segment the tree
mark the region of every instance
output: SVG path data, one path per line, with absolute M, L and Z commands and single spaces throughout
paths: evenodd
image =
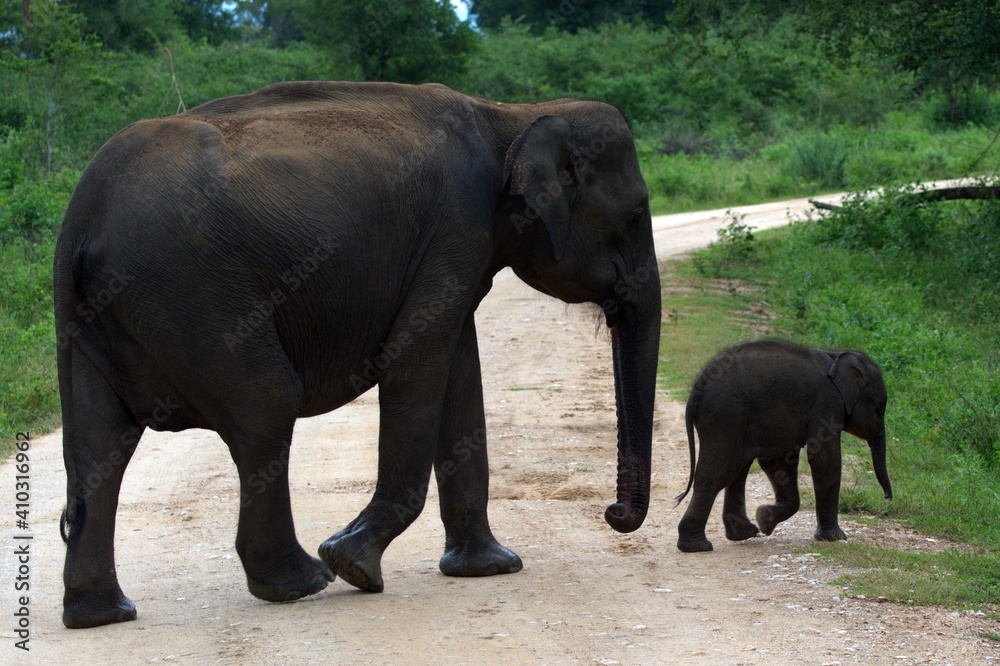
M 85 18 L 84 33 L 97 35 L 105 47 L 114 50 L 130 50 L 148 53 L 155 51 L 162 43 L 178 33 L 179 23 L 177 15 L 180 5 L 179 0 L 76 0 L 72 4 L 73 10 Z
M 892 62 L 896 68 L 915 73 L 919 85 L 940 85 L 947 97 L 951 123 L 964 121 L 975 86 L 985 84 L 991 87 L 996 83 L 1000 69 L 1000 2 L 984 0 L 937 0 L 930 2 L 906 1 L 892 2 L 882 20 L 886 30 L 869 30 L 866 35 L 873 48 Z
M 237 37 L 236 17 L 234 11 L 234 3 L 230 0 L 181 0 L 176 12 L 181 27 L 192 40 L 199 41 L 203 39 L 212 44 L 218 44 Z
M 478 45 L 478 36 L 468 23 L 460 21 L 447 0 L 396 0 L 380 5 L 373 4 L 368 0 L 311 0 L 304 5 L 302 26 L 308 40 L 342 55 L 359 67 L 363 80 L 389 80 L 413 83 L 451 79 L 464 71 L 469 56 Z
M 940 86 L 947 96 L 952 122 L 962 121 L 962 110 L 978 85 L 995 86 L 1000 70 L 1000 2 L 992 0 L 887 0 L 878 3 L 866 0 L 680 0 L 675 19 L 688 23 L 720 27 L 736 16 L 744 17 L 741 25 L 765 31 L 777 15 L 793 16 L 801 31 L 818 39 L 824 44 L 828 53 L 846 61 L 862 56 L 873 56 L 897 70 L 913 74 L 917 87 Z
M 593 29 L 601 24 L 621 20 L 640 19 L 655 25 L 663 25 L 676 4 L 676 0 L 627 0 L 623 1 L 603 0 L 468 0 L 466 4 L 471 14 L 476 16 L 478 26 L 489 29 L 499 27 L 505 19 L 524 22 L 532 26 L 535 32 L 540 32 L 550 25 L 562 30 L 573 32 L 583 29 Z
M 0 52 L 0 68 L 23 77 L 27 89 L 25 129 L 40 149 L 34 156 L 24 156 L 29 162 L 39 164 L 47 174 L 57 166 L 55 157 L 65 125 L 82 103 L 101 86 L 99 73 L 106 57 L 97 41 L 86 37 L 84 30 L 85 18 L 57 0 L 37 0 L 31 3 L 30 22 L 21 24 L 17 32 L 18 38 Z
M 258 27 L 272 46 L 281 49 L 294 42 L 302 42 L 305 38 L 300 19 L 309 0 L 240 0 L 239 5 L 239 13 L 243 16 L 244 30 L 249 26 Z

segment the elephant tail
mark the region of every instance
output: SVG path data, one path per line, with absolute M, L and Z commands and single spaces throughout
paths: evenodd
M 685 416 L 687 435 L 689 447 L 689 452 L 690 470 L 688 482 L 684 492 L 677 496 L 675 499 L 677 506 L 685 498 L 692 488 L 694 478 L 696 458 L 695 445 L 695 435 L 694 424 L 700 395 L 696 387 L 692 392 L 686 406 Z
M 67 476 L 67 504 L 60 518 L 60 533 L 64 542 L 69 543 L 69 527 L 77 520 L 76 484 L 76 473 L 72 451 L 74 415 L 72 369 L 73 338 L 78 331 L 74 319 L 74 304 L 75 281 L 72 257 L 62 248 L 61 252 L 57 250 L 53 269 L 55 322 L 56 326 L 58 379 L 61 401 L 64 460 Z

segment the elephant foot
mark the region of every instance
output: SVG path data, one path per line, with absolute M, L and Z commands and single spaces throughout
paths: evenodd
M 730 515 L 724 517 L 725 532 L 728 540 L 735 541 L 741 541 L 756 537 L 759 533 L 757 526 L 751 522 L 746 516 L 738 516 Z
M 446 575 L 460 577 L 469 577 L 488 576 L 518 572 L 524 567 L 518 555 L 495 540 L 489 542 L 461 543 L 457 545 L 447 545 L 439 564 L 440 571 Z
M 700 537 L 681 537 L 678 539 L 677 546 L 680 551 L 689 553 L 696 552 L 707 552 L 713 550 L 713 544 L 703 535 Z
M 756 518 L 760 532 L 764 535 L 771 535 L 777 525 L 781 521 L 775 518 L 775 506 L 769 505 L 759 505 L 756 511 Z
M 814 535 L 814 539 L 820 541 L 832 541 L 847 540 L 847 534 L 838 526 L 830 528 L 820 528 L 815 531 Z
M 64 599 L 63 623 L 68 628 L 88 628 L 110 624 L 131 621 L 137 618 L 136 606 L 118 589 L 102 592 L 66 592 Z
M 369 530 L 360 530 L 350 531 L 346 528 L 321 544 L 319 548 L 319 556 L 338 575 L 346 582 L 362 590 L 370 592 L 382 592 L 384 588 L 380 562 L 385 546 L 379 547 Z
M 254 577 L 247 571 L 247 580 L 248 588 L 252 595 L 263 600 L 273 602 L 284 602 L 293 601 L 317 593 L 326 588 L 329 583 L 335 579 L 335 575 L 325 563 L 315 558 L 309 557 L 303 550 L 302 555 L 307 559 L 299 561 L 294 567 L 285 568 L 285 575 L 264 581 Z
M 707 538 L 705 532 L 706 520 L 699 516 L 693 517 L 685 515 L 678 524 L 678 531 L 679 537 L 677 543 L 677 548 L 683 552 L 705 552 L 713 550 L 712 544 Z

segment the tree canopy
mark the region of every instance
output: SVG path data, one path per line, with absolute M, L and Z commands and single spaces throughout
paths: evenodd
M 1000 74 L 1000 3 L 995 0 L 887 0 L 875 3 L 868 0 L 679 0 L 674 20 L 711 27 L 725 26 L 730 35 L 735 30 L 765 32 L 778 15 L 792 18 L 801 32 L 819 41 L 828 53 L 844 61 L 855 59 L 860 55 L 877 58 L 894 69 L 911 73 L 918 87 L 940 86 L 948 96 L 953 122 L 960 122 L 961 107 L 968 104 L 968 97 L 977 85 L 995 86 Z
M 486 29 L 497 28 L 506 20 L 526 23 L 538 31 L 550 26 L 573 32 L 586 28 L 594 28 L 603 23 L 625 20 L 642 20 L 655 25 L 666 24 L 668 14 L 675 8 L 676 0 L 626 0 L 622 1 L 602 0 L 468 0 L 469 13 L 475 16 L 479 26 Z
M 364 80 L 388 80 L 417 83 L 446 78 L 463 72 L 469 55 L 477 46 L 478 36 L 467 23 L 459 20 L 448 0 L 411 0 L 407 2 L 373 4 L 365 0 L 308 0 L 301 9 L 301 15 L 305 20 L 302 26 L 306 39 L 344 57 L 358 66 Z

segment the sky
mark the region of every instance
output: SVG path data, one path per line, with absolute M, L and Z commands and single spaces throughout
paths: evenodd
M 465 4 L 460 0 L 451 0 L 451 4 L 453 5 L 454 9 L 460 20 L 466 20 L 468 17 L 468 10 Z

